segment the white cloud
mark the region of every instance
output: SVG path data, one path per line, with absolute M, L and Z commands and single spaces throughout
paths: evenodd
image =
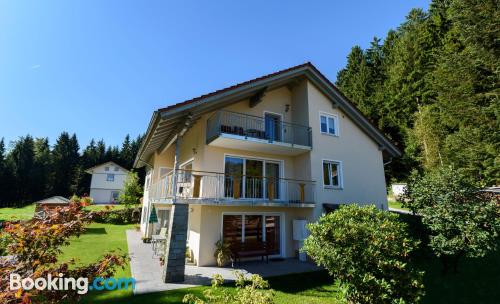
M 37 64 L 33 65 L 29 68 L 32 69 L 37 69 L 41 67 L 41 65 L 40 64 Z

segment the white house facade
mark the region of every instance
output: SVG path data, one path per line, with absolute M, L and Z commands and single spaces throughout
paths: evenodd
M 122 191 L 126 177 L 129 171 L 115 163 L 111 161 L 93 167 L 86 170 L 87 173 L 92 175 L 89 195 L 93 200 L 94 203 L 109 204 L 117 203 L 119 196 Z
M 324 213 L 348 203 L 373 204 L 382 209 L 387 209 L 386 184 L 384 174 L 384 163 L 402 153 L 339 92 L 337 88 L 309 62 L 155 111 L 135 161 L 135 167 L 146 167 L 141 227 L 144 238 L 156 235 L 163 227 L 168 231 L 165 259 L 164 281 L 170 282 L 183 280 L 186 247 L 197 266 L 215 265 L 214 253 L 216 242 L 220 240 L 229 243 L 236 258 L 260 258 L 251 254 L 264 251 L 266 256 L 297 259 L 305 222 L 314 222 Z M 152 224 L 149 220 L 153 209 L 159 219 Z

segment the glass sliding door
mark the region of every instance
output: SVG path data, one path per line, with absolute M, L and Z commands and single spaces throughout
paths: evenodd
M 244 232 L 244 242 L 247 243 L 254 243 L 263 242 L 264 238 L 263 233 L 263 225 L 262 220 L 263 220 L 261 215 L 245 215 L 244 218 L 245 218 L 244 223 L 245 227 Z
M 223 238 L 224 242 L 233 243 L 239 243 L 243 241 L 242 220 L 242 215 L 223 215 Z
M 281 187 L 280 183 L 281 171 L 281 163 L 276 161 L 259 160 L 225 156 L 224 193 L 224 197 L 237 199 L 241 198 L 256 199 L 281 199 Z
M 243 176 L 244 160 L 240 158 L 226 157 L 225 160 L 225 165 L 224 188 L 224 197 L 240 198 L 242 195 L 242 182 Z
M 257 244 L 265 242 L 268 249 L 271 255 L 277 255 L 281 254 L 281 232 L 280 215 L 250 214 L 234 214 L 227 215 L 223 215 L 222 228 L 224 242 L 231 243 L 238 243 Z
M 279 181 L 280 173 L 280 165 L 279 163 L 271 162 L 266 162 L 265 168 L 266 184 L 266 198 L 273 199 L 279 199 L 280 197 L 280 179 Z
M 280 254 L 280 220 L 280 216 L 265 216 L 265 234 L 266 242 L 271 254 Z
M 245 166 L 245 198 L 263 198 L 263 161 L 247 159 Z

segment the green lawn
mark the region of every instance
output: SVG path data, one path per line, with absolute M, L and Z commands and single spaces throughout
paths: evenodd
M 426 293 L 423 303 L 497 303 L 500 298 L 500 290 L 497 285 L 500 280 L 500 250 L 498 250 L 481 259 L 464 259 L 460 265 L 458 274 L 450 274 L 443 276 L 441 272 L 441 265 L 438 259 L 426 252 L 422 252 L 415 261 L 415 266 L 425 271 L 424 281 Z M 270 285 L 276 292 L 276 303 L 292 304 L 297 303 L 335 303 L 333 281 L 325 272 L 318 272 L 269 278 Z M 113 250 L 120 250 L 127 253 L 127 247 L 125 231 L 129 229 L 134 229 L 134 225 L 116 225 L 95 223 L 90 226 L 86 233 L 79 238 L 73 239 L 61 256 L 61 261 L 68 260 L 75 257 L 78 263 L 87 263 L 95 261 L 106 252 Z M 131 291 L 95 292 L 87 294 L 82 301 L 85 303 L 179 303 L 187 292 L 200 295 L 206 287 L 191 288 L 143 295 L 133 296 Z M 9 219 L 13 216 L 26 219 L 31 217 L 34 207 L 28 206 L 23 208 L 6 208 L 0 209 L 0 219 Z M 127 264 L 124 270 L 120 269 L 116 272 L 116 277 L 125 277 L 130 276 L 130 269 Z M 411 221 L 415 218 L 410 215 L 404 215 Z M 229 285 L 225 288 L 234 288 Z M 95 206 L 90 209 L 99 208 Z
M 304 303 L 319 304 L 333 304 L 339 302 L 334 298 L 335 292 L 333 281 L 326 272 L 309 273 L 289 275 L 270 278 L 268 280 L 271 286 L 276 292 L 275 302 L 279 304 L 300 304 Z M 114 303 L 141 304 L 146 303 L 150 304 L 171 303 L 181 303 L 185 294 L 192 293 L 200 296 L 204 290 L 208 288 L 207 286 L 198 287 L 168 291 L 134 296 L 130 293 L 123 293 L 110 292 L 97 294 L 97 293 L 90 294 L 84 299 L 83 303 Z M 225 287 L 234 292 L 235 287 L 229 285 Z
M 18 208 L 14 207 L 10 208 L 0 208 L 0 220 L 6 220 L 4 221 L 15 220 L 27 220 L 32 218 L 34 214 L 35 206 L 35 204 L 31 204 L 23 207 Z
M 106 253 L 113 251 L 117 253 L 128 253 L 128 250 L 125 231 L 130 229 L 134 229 L 134 225 L 118 225 L 94 223 L 89 225 L 85 233 L 78 238 L 73 238 L 70 245 L 64 248 L 59 261 L 67 261 L 73 258 L 80 264 L 88 264 L 96 261 Z M 115 273 L 115 277 L 129 277 L 131 276 L 129 263 L 127 263 L 123 269 L 119 268 Z M 109 296 L 117 296 L 130 295 L 132 291 L 115 291 L 109 292 Z M 101 296 L 104 294 L 100 293 L 96 296 Z
M 393 199 L 389 198 L 388 199 L 388 204 L 390 208 L 400 209 L 409 211 L 409 209 L 402 207 L 402 203 Z

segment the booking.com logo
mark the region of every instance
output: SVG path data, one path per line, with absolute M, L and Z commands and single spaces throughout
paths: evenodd
M 78 294 L 85 294 L 90 290 L 96 290 L 100 291 L 105 290 L 128 290 L 130 286 L 135 289 L 135 278 L 108 278 L 96 277 L 90 286 L 88 278 L 79 278 L 63 277 L 63 274 L 53 277 L 50 273 L 46 278 L 35 278 L 37 279 L 27 278 L 21 279 L 20 275 L 14 273 L 10 275 L 10 290 L 17 290 L 21 288 L 24 290 L 30 290 L 34 289 L 41 290 L 59 290 L 63 291 L 72 290 L 76 290 Z

